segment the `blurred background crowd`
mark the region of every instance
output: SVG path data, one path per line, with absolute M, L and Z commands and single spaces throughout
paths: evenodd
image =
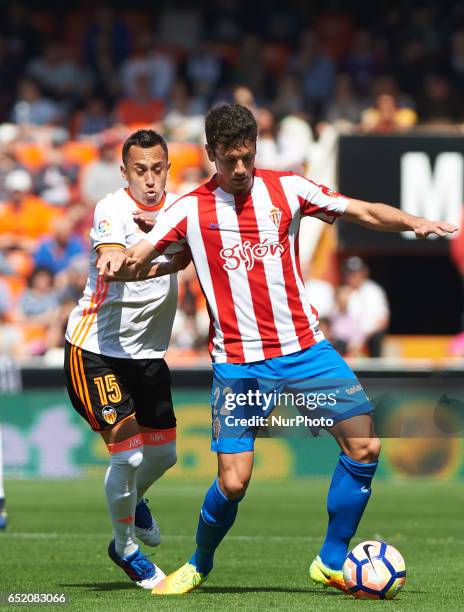
M 119 168 L 121 143 L 135 128 L 153 126 L 168 139 L 172 168 L 168 190 L 184 194 L 212 173 L 202 151 L 204 113 L 214 102 L 235 100 L 252 108 L 260 125 L 257 166 L 306 173 L 319 182 L 336 186 L 336 144 L 339 133 L 394 133 L 417 130 L 464 132 L 464 3 L 385 1 L 361 5 L 363 11 L 344 10 L 344 2 L 251 2 L 245 7 L 237 0 L 213 0 L 195 2 L 118 3 L 72 2 L 8 2 L 3 6 L 0 27 L 0 312 L 0 351 L 23 361 L 41 355 L 52 361 L 60 359 L 65 323 L 86 282 L 88 259 L 88 233 L 96 201 L 124 184 Z M 380 356 L 389 321 L 388 299 L 383 289 L 370 278 L 366 264 L 356 256 L 340 261 L 336 254 L 336 235 L 320 237 L 304 263 L 310 296 L 319 310 L 324 330 L 345 356 Z M 205 353 L 208 324 L 204 301 L 193 271 L 189 269 L 181 274 L 179 307 L 173 335 L 173 349 L 183 358 Z

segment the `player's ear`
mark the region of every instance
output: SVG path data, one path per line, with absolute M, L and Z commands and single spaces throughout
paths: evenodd
M 127 173 L 126 169 L 124 165 L 121 165 L 120 168 L 121 173 L 123 177 L 126 181 L 128 180 Z
M 213 149 L 207 144 L 206 143 L 205 147 L 208 157 L 209 161 L 213 163 L 215 162 L 215 154 Z

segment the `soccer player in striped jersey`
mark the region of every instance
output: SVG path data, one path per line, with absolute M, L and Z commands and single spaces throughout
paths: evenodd
M 339 444 L 341 451 L 328 494 L 328 528 L 321 550 L 310 566 L 309 575 L 315 582 L 344 590 L 342 567 L 350 541 L 355 533 L 371 494 L 371 483 L 378 464 L 380 442 L 374 431 L 371 405 L 354 373 L 323 335 L 318 326 L 317 312 L 307 300 L 298 257 L 298 231 L 302 216 L 312 216 L 329 223 L 340 217 L 376 230 L 393 231 L 412 230 L 419 237 L 435 234 L 443 236 L 458 229 L 449 223 L 432 221 L 410 215 L 388 205 L 350 199 L 294 173 L 260 170 L 254 167 L 257 131 L 255 119 L 249 110 L 238 105 L 222 105 L 211 110 L 206 117 L 206 152 L 218 171 L 211 180 L 175 202 L 147 236 L 129 251 L 125 262 L 104 254 L 99 263 L 99 273 L 109 278 L 143 278 L 146 263 L 177 241 L 187 241 L 208 304 L 211 320 L 210 350 L 213 362 L 212 449 L 218 456 L 218 476 L 207 492 L 200 513 L 196 537 L 197 548 L 188 562 L 157 585 L 152 593 L 163 595 L 186 593 L 199 586 L 211 572 L 215 550 L 234 523 L 239 504 L 245 495 L 252 472 L 254 443 L 258 428 L 247 421 L 228 426 L 229 415 L 245 417 L 256 409 L 250 402 L 240 407 L 237 391 L 248 398 L 270 382 L 272 391 L 288 389 L 310 394 L 315 390 L 341 390 L 335 405 L 324 404 L 321 414 L 331 419 L 333 425 L 328 428 Z M 236 399 L 234 410 L 224 402 L 231 393 Z M 272 405 L 260 414 L 267 416 L 272 410 Z
M 135 245 L 145 235 L 134 220 L 141 214 L 155 221 L 163 215 L 165 207 L 174 201 L 177 196 L 164 192 L 169 169 L 168 150 L 164 139 L 152 130 L 139 130 L 130 136 L 123 145 L 121 171 L 129 186 L 109 194 L 96 204 L 93 226 L 90 233 L 92 247 L 88 279 L 83 296 L 70 316 L 66 332 L 65 363 L 66 384 L 72 404 L 94 430 L 102 435 L 110 454 L 110 464 L 105 479 L 105 489 L 114 535 L 108 550 L 109 555 L 140 587 L 151 588 L 164 576 L 163 572 L 141 553 L 135 539 L 136 535 L 145 544 L 156 546 L 160 543 L 159 529 L 148 508 L 144 496 L 146 489 L 176 462 L 176 422 L 172 405 L 170 375 L 164 356 L 169 341 L 177 303 L 177 280 L 175 272 L 188 264 L 190 257 L 184 246 L 174 245 L 173 254 L 160 256 L 155 263 L 148 262 L 146 279 L 140 282 L 107 284 L 98 275 L 96 265 L 101 254 L 111 254 L 116 258 L 123 255 L 125 248 Z

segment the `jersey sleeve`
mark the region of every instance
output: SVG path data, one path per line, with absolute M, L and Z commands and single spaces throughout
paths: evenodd
M 124 221 L 118 213 L 117 207 L 111 198 L 106 198 L 97 203 L 94 214 L 93 226 L 90 232 L 90 237 L 92 242 L 92 246 L 96 249 L 102 246 L 119 246 L 124 249 L 126 246 Z
M 144 238 L 151 243 L 159 254 L 164 253 L 167 249 L 169 253 L 178 251 L 170 245 L 180 243 L 183 249 L 187 239 L 187 212 L 188 208 L 187 203 L 188 198 L 181 198 L 167 208 L 163 214 L 159 216 L 155 225 L 151 231 Z
M 293 178 L 293 183 L 296 190 L 300 206 L 300 211 L 302 216 L 312 216 L 331 224 L 341 215 L 345 212 L 349 199 L 324 185 L 320 185 L 300 175 L 295 174 Z

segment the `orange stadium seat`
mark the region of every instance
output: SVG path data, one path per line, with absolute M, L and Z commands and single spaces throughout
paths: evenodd
M 17 156 L 18 161 L 32 171 L 36 171 L 45 163 L 47 150 L 45 146 L 36 143 L 18 142 L 15 147 L 15 151 Z
M 169 157 L 172 165 L 171 168 L 171 177 L 174 183 L 179 183 L 182 178 L 182 172 L 187 168 L 192 167 L 201 167 L 202 163 L 202 157 L 201 148 L 199 145 L 188 143 L 169 143 Z
M 76 164 L 80 166 L 84 165 L 92 161 L 98 157 L 98 147 L 93 143 L 85 141 L 69 141 L 63 146 L 64 157 L 67 162 L 72 164 Z

